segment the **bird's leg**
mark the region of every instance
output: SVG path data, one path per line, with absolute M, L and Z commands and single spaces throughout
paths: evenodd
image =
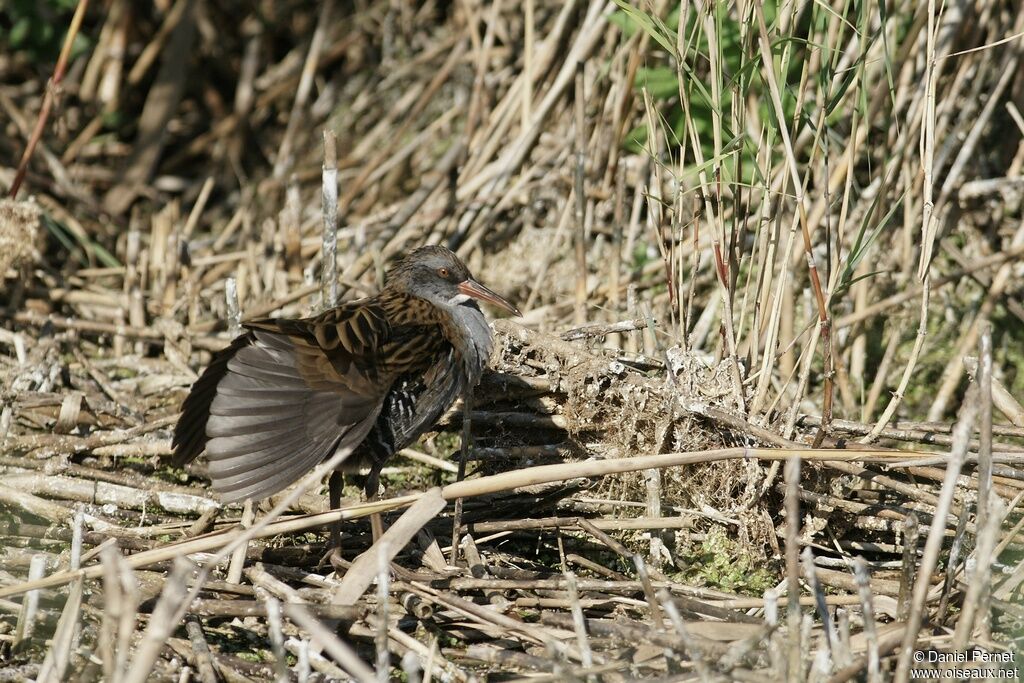
M 331 473 L 329 480 L 329 504 L 331 509 L 334 510 L 340 507 L 343 489 L 343 476 L 340 471 L 336 470 Z M 341 520 L 337 520 L 331 523 L 330 534 L 330 547 L 328 551 L 328 556 L 332 564 L 337 568 L 338 564 L 334 561 L 336 557 L 341 559 Z
M 378 500 L 380 472 L 383 464 L 375 462 L 372 466 L 365 483 L 365 490 L 368 503 Z M 370 516 L 372 539 L 375 544 L 383 534 L 383 525 L 380 513 L 372 513 Z
M 463 481 L 465 477 L 466 467 L 472 440 L 471 416 L 472 406 L 472 387 L 466 387 L 463 396 L 463 417 L 460 456 L 457 477 L 457 481 Z M 450 560 L 450 565 L 455 566 L 458 558 L 463 506 L 463 499 L 458 497 L 455 501 L 453 516 L 453 527 Z

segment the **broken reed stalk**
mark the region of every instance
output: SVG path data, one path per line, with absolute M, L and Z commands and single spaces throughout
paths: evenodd
M 377 678 L 373 670 L 369 668 L 351 646 L 341 639 L 326 627 L 324 623 L 311 614 L 302 604 L 285 604 L 285 612 L 289 619 L 297 626 L 309 634 L 312 642 L 320 645 L 348 675 L 355 679 L 359 683 L 377 683 Z
M 585 83 L 583 62 L 577 62 L 576 67 L 574 95 L 575 127 L 575 172 L 574 177 L 575 217 L 576 226 L 574 243 L 576 272 L 575 303 L 575 323 L 581 325 L 586 321 L 587 275 L 586 244 L 586 207 L 587 201 L 585 191 L 586 151 Z
M 320 12 L 303 66 L 299 82 L 284 134 L 274 162 L 273 177 L 277 179 L 283 179 L 292 166 L 294 154 L 292 150 L 294 136 L 303 117 L 302 112 L 310 95 L 331 18 L 333 14 L 334 0 L 327 0 L 320 5 Z
M 898 653 L 897 666 L 894 678 L 895 683 L 908 683 L 914 647 L 919 634 L 930 584 L 930 578 L 937 564 L 943 541 L 946 516 L 951 508 L 958 479 L 967 450 L 979 406 L 977 384 L 972 384 L 962 404 L 959 417 L 953 432 L 954 441 L 946 468 L 946 475 L 918 569 L 907 620 L 907 627 Z
M 389 544 L 387 540 L 382 540 L 376 544 L 375 558 L 377 562 L 377 627 L 374 641 L 376 652 L 376 671 L 378 683 L 388 683 L 389 677 L 391 652 L 389 647 L 388 628 L 388 606 L 390 595 L 390 563 L 393 557 L 389 552 Z
M 861 603 L 864 633 L 867 646 L 867 657 L 868 683 L 881 683 L 880 662 L 877 629 L 874 614 L 870 576 L 867 563 L 861 556 L 857 556 L 854 561 L 854 574 L 858 589 L 858 593 Z
M 193 656 L 189 661 L 195 667 L 201 683 L 217 683 L 218 679 L 210 648 L 203 631 L 200 619 L 194 615 L 188 615 L 185 620 L 186 633 L 192 648 Z
M 64 680 L 71 655 L 77 644 L 77 637 L 81 627 L 80 620 L 84 585 L 84 579 L 78 579 L 72 582 L 71 589 L 52 638 L 52 645 L 47 652 L 36 679 L 43 682 Z M 74 571 L 79 568 L 81 562 L 84 527 L 84 512 L 80 505 L 76 510 L 72 526 L 72 539 L 70 551 L 69 568 Z
M 238 584 L 241 580 L 245 562 L 246 556 L 247 543 L 242 543 L 232 553 L 226 577 L 228 583 Z M 242 529 L 246 529 L 252 525 L 254 517 L 254 511 L 253 504 L 251 499 L 246 499 L 243 508 L 243 512 L 240 524 Z
M 957 524 L 955 528 L 946 563 L 947 567 L 943 580 L 943 586 L 938 606 L 936 610 L 937 619 L 941 621 L 945 619 L 950 601 L 953 597 L 954 582 L 960 567 L 960 559 L 966 538 L 968 517 L 970 516 L 970 508 L 969 499 L 966 497 L 957 517 Z M 976 526 L 974 530 L 976 534 L 978 530 Z
M 323 233 L 321 253 L 321 299 L 323 308 L 328 309 L 336 306 L 338 301 L 337 262 L 338 193 L 337 144 L 335 132 L 326 128 L 323 133 L 324 151 L 324 159 L 322 173 L 322 195 Z
M 27 641 L 31 641 L 35 629 L 40 595 L 39 590 L 33 590 L 26 594 L 20 609 L 14 635 L 13 643 L 15 647 Z M 47 557 L 42 554 L 34 554 L 31 559 L 28 577 L 28 581 L 37 581 L 43 577 L 45 573 Z
M 183 557 L 176 557 L 170 574 L 164 583 L 160 598 L 149 620 L 141 641 L 132 651 L 131 665 L 123 679 L 123 683 L 144 683 L 149 678 L 159 654 L 183 617 L 191 601 L 185 599 L 187 594 L 187 578 L 194 572 L 195 565 Z
M 563 574 L 565 578 L 572 619 L 577 642 L 581 655 L 583 665 L 588 668 L 593 666 L 593 656 L 586 628 L 585 620 L 579 596 L 579 592 L 575 574 L 571 571 L 563 569 Z
M 993 382 L 992 325 L 987 319 L 982 325 L 979 347 L 979 372 L 978 381 L 980 397 L 978 471 L 978 496 L 976 512 L 976 527 L 982 535 L 992 528 L 993 537 L 998 535 L 999 525 L 993 525 L 990 516 L 997 512 L 1001 522 L 1004 510 L 998 508 L 994 511 L 993 503 L 1002 503 L 993 490 Z M 988 609 L 991 597 L 991 564 L 998 559 L 998 554 L 989 549 L 988 557 L 979 547 L 977 560 L 986 564 L 982 568 L 980 580 L 969 585 L 980 584 L 977 599 L 979 615 L 979 631 L 981 638 L 987 641 L 991 639 L 991 615 Z
M 241 334 L 241 314 L 237 286 L 237 281 L 235 277 L 227 277 L 224 282 L 225 288 L 224 287 L 229 336 L 236 337 Z
M 953 648 L 955 652 L 964 652 L 975 628 L 976 619 L 981 632 L 986 633 L 989 627 L 987 609 L 991 584 L 991 573 L 992 567 L 997 558 L 995 551 L 998 534 L 1006 509 L 998 495 L 992 495 L 988 500 L 989 509 L 985 516 L 985 525 L 979 529 L 977 546 L 975 550 L 973 568 L 968 574 L 967 590 L 963 601 L 962 610 L 957 620 L 953 640 Z
M 801 681 L 803 677 L 802 669 L 801 616 L 800 604 L 796 597 L 800 593 L 799 570 L 799 547 L 798 540 L 800 528 L 799 499 L 800 465 L 801 457 L 798 455 L 787 460 L 784 473 L 785 481 L 785 514 L 786 524 L 785 549 L 787 594 L 790 598 L 787 603 L 787 635 L 788 641 L 787 680 L 791 682 Z
M 992 468 L 993 432 L 992 419 L 993 415 L 992 348 L 992 325 L 986 321 L 982 326 L 979 348 L 978 370 L 976 379 L 979 389 L 980 397 L 978 464 L 978 494 L 976 514 L 977 526 L 979 530 L 985 528 L 989 509 L 989 499 L 992 494 Z
M 818 576 L 811 547 L 807 545 L 801 554 L 801 563 L 803 567 L 803 573 L 814 598 L 816 610 L 824 628 L 824 639 L 827 652 L 831 659 L 835 659 L 835 652 L 837 637 L 835 626 L 828 608 L 826 595 Z
M 903 550 L 900 579 L 900 589 L 898 598 L 897 615 L 899 619 L 906 620 L 909 615 L 910 601 L 916 563 L 919 534 L 918 518 L 915 512 L 910 512 L 905 519 L 903 527 Z

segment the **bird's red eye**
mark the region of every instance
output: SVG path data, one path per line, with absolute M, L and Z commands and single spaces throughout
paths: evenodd
M 447 278 L 449 275 L 449 270 L 446 268 L 442 267 L 437 270 L 438 275 L 443 278 Z

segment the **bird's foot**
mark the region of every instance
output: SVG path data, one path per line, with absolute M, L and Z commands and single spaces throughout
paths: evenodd
M 323 570 L 329 566 L 339 575 L 343 575 L 352 564 L 342 558 L 340 546 L 332 546 L 327 551 L 320 559 L 316 566 L 317 571 Z
M 351 567 L 351 562 L 347 561 L 341 556 L 340 549 L 334 548 L 328 555 L 328 559 L 337 576 L 343 576 Z

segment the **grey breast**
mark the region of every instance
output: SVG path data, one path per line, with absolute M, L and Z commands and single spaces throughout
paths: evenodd
M 491 330 L 485 317 L 474 301 L 469 301 L 452 307 L 451 313 L 460 338 L 452 341 L 462 358 L 462 365 L 466 383 L 470 388 L 476 385 L 489 361 L 493 348 L 493 342 Z

